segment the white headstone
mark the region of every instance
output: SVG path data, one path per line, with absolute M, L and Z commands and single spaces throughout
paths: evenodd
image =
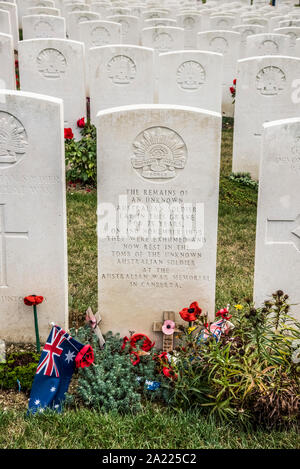
M 254 289 L 254 299 L 257 306 L 261 306 L 264 300 L 270 299 L 272 293 L 278 290 L 282 290 L 289 295 L 288 303 L 292 305 L 290 313 L 300 319 L 300 199 L 299 183 L 300 179 L 300 118 L 295 118 L 270 122 L 264 125 L 261 161 L 257 220 Z
M 79 135 L 76 123 L 79 118 L 86 117 L 85 71 L 84 68 L 84 46 L 82 43 L 63 39 L 34 39 L 30 40 L 19 41 L 19 60 L 20 80 L 21 90 L 35 92 L 60 98 L 64 100 L 64 124 L 65 128 L 72 128 L 74 133 Z
M 184 29 L 176 27 L 168 26 L 164 26 L 162 27 L 156 27 L 144 28 L 142 31 L 142 43 L 144 46 L 153 48 L 157 53 L 167 52 L 173 50 L 180 50 L 184 49 Z
M 0 10 L 4 10 L 9 12 L 10 16 L 10 20 L 11 28 L 13 39 L 14 49 L 17 50 L 18 48 L 19 33 L 18 28 L 18 23 L 17 8 L 16 4 L 4 1 L 0 1 Z
M 44 302 L 38 306 L 38 318 L 41 341 L 45 341 L 49 333 L 49 322 L 53 321 L 65 329 L 68 325 L 68 292 L 66 226 L 64 144 L 62 101 L 55 98 L 16 91 L 0 91 L 1 154 L 0 159 L 0 216 L 1 256 L 0 286 L 1 290 L 0 315 L 0 323 L 1 337 L 8 341 L 17 342 L 35 341 L 35 334 L 33 314 L 33 308 L 25 305 L 23 297 L 33 294 L 44 296 Z
M 9 11 L 3 10 L 0 9 L 0 33 L 13 35 L 12 34 L 12 31 L 10 19 L 10 15 Z
M 211 52 L 192 50 L 190 51 L 178 51 L 160 54 L 159 57 L 159 103 L 168 104 L 176 104 L 186 106 L 192 106 L 221 113 L 222 95 L 223 55 Z
M 154 54 L 153 49 L 138 46 L 120 45 L 98 47 L 90 49 L 89 54 L 90 67 L 89 67 L 91 107 L 91 119 L 95 124 L 98 111 L 112 107 L 133 104 L 153 104 L 154 100 Z
M 27 9 L 26 15 L 43 15 L 60 16 L 60 10 L 55 8 L 41 7 L 31 7 Z
M 237 60 L 239 55 L 239 50 L 241 37 L 240 33 L 226 30 L 219 30 L 214 31 L 209 31 L 198 33 L 198 49 L 220 53 L 224 55 L 223 76 L 223 86 L 222 107 L 222 111 L 225 116 L 233 117 L 234 109 L 233 100 L 229 89 L 232 85 L 233 81 L 236 77 Z
M 95 21 L 91 21 L 79 23 L 78 27 L 80 40 L 85 44 L 87 52 L 91 47 L 103 46 L 110 44 L 121 44 L 121 25 L 115 22 L 103 20 L 97 20 Z
M 264 33 L 262 34 L 251 35 L 247 37 L 246 48 L 246 57 L 268 55 L 288 55 L 290 44 L 290 39 L 285 35 L 270 33 Z
M 5 34 L 0 33 L 0 65 L 1 63 L 0 72 L 0 89 L 9 89 L 14 90 L 16 87 L 16 82 L 15 71 L 14 58 L 13 39 L 11 35 Z
M 178 312 L 193 301 L 198 301 L 204 311 L 214 316 L 217 232 L 218 214 L 218 198 L 221 121 L 220 114 L 188 107 L 155 105 L 151 106 L 142 105 L 116 108 L 100 112 L 97 119 L 98 165 L 98 226 L 99 252 L 98 259 L 99 305 L 104 331 L 112 330 L 128 336 L 129 330 L 147 334 L 159 344 L 161 340 L 161 334 L 154 335 L 152 331 L 153 321 L 161 321 L 162 312 L 168 310 Z M 113 222 L 117 212 L 117 227 Z M 197 222 L 192 226 L 191 217 Z
M 185 49 L 197 49 L 197 33 L 201 31 L 202 18 L 200 14 L 187 13 L 185 14 L 180 14 L 176 16 L 178 26 L 184 28 L 184 45 Z
M 233 149 L 233 172 L 249 172 L 254 179 L 259 179 L 260 152 L 263 123 L 280 118 L 296 117 L 299 113 L 299 103 L 293 98 L 296 84 L 300 76 L 300 58 L 296 58 L 281 56 L 264 56 L 245 59 L 238 61 L 238 67 L 235 110 L 235 119 Z
M 233 26 L 232 30 L 241 34 L 240 46 L 239 53 L 239 59 L 247 57 L 246 56 L 246 48 L 247 38 L 248 36 L 263 33 L 265 28 L 262 26 L 258 25 L 254 25 L 242 24 L 244 25 L 239 25 Z
M 100 20 L 100 15 L 94 12 L 84 11 L 80 11 L 82 12 L 73 12 L 68 14 L 67 21 L 67 29 L 68 37 L 71 39 L 80 41 L 80 33 L 79 24 L 83 22 L 93 21 Z
M 300 36 L 300 27 L 289 27 L 285 28 L 280 28 L 274 29 L 274 33 L 279 34 L 287 35 L 290 39 L 290 44 L 289 49 L 290 47 L 289 55 L 293 56 L 296 52 L 296 41 Z
M 23 40 L 37 38 L 58 38 L 62 39 L 66 38 L 66 30 L 65 19 L 61 17 L 46 15 L 30 15 L 22 17 L 23 33 Z
M 107 19 L 109 21 L 120 23 L 122 28 L 121 40 L 122 44 L 139 45 L 140 43 L 140 22 L 139 18 L 135 16 L 125 15 L 116 15 L 112 16 L 108 16 Z

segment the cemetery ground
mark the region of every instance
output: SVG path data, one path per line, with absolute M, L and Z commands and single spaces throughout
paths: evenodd
M 5 392 L 0 401 L 0 448 L 88 448 L 117 449 L 132 448 L 155 449 L 163 448 L 167 449 L 258 448 L 298 448 L 300 442 L 298 428 L 293 425 L 287 429 L 269 429 L 259 426 L 254 428 L 247 424 L 243 426 L 227 421 L 220 421 L 217 417 L 204 415 L 200 411 L 176 409 L 155 403 L 146 402 L 141 411 L 135 414 L 107 413 L 77 405 L 61 414 L 48 413 L 30 418 L 25 417 L 28 396 L 15 392 Z M 231 179 L 232 127 L 228 121 L 223 128 L 220 188 L 217 271 L 216 310 L 223 308 L 229 303 L 235 304 L 243 301 L 245 297 L 252 297 L 253 283 L 257 188 L 249 178 Z M 84 324 L 86 307 L 91 306 L 95 312 L 97 308 L 97 246 L 96 223 L 97 194 L 94 188 L 88 188 L 77 185 L 69 185 L 67 195 L 68 225 L 69 286 L 70 327 L 78 328 Z

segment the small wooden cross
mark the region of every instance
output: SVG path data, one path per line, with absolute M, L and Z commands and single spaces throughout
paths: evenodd
M 104 347 L 105 341 L 101 332 L 99 325 L 101 321 L 101 317 L 99 312 L 98 312 L 94 315 L 92 310 L 90 306 L 86 312 L 86 321 L 89 322 L 94 332 L 98 338 L 99 345 L 101 349 Z
M 175 326 L 174 333 L 180 331 L 178 328 L 178 324 L 175 323 L 175 313 L 172 311 L 164 311 L 163 314 L 163 322 L 154 322 L 153 325 L 153 331 L 156 332 L 162 332 L 162 327 L 164 323 L 166 320 L 170 320 L 174 322 Z M 165 334 L 163 334 L 163 351 L 165 352 L 169 352 L 173 351 L 174 338 L 174 334 L 169 335 Z

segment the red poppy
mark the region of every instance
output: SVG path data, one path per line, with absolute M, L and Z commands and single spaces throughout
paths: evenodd
M 178 377 L 178 375 L 174 372 L 175 371 L 171 369 L 173 368 L 163 367 L 163 371 L 162 369 L 164 375 L 169 378 L 173 380 L 177 379 Z
M 71 128 L 65 128 L 64 131 L 64 138 L 67 139 L 72 139 L 74 136 Z
M 230 91 L 233 95 L 235 92 L 235 88 L 234 87 L 230 87 Z
M 82 118 L 77 121 L 77 125 L 79 128 L 83 128 L 85 125 L 85 120 L 83 116 Z
M 135 334 L 133 334 L 130 340 L 130 344 L 131 348 L 136 348 L 137 342 L 142 341 L 143 341 L 141 345 L 140 346 L 143 351 L 147 352 L 151 350 L 155 344 L 155 342 L 152 343 L 148 336 L 144 335 L 146 334 L 137 333 Z
M 226 308 L 222 308 L 224 309 L 220 309 L 216 314 L 216 317 L 221 317 L 226 320 L 229 320 L 232 316 L 231 314 L 230 316 L 228 309 Z
M 234 85 L 236 85 L 236 79 L 234 79 L 233 82 Z
M 179 313 L 181 317 L 184 321 L 191 322 L 192 322 L 198 319 L 196 318 L 201 315 L 202 309 L 199 307 L 197 302 L 192 302 L 194 303 L 191 303 L 189 308 L 185 308 L 180 311 Z
M 123 343 L 121 349 L 124 350 L 124 349 L 126 345 L 126 344 L 129 340 L 127 336 L 126 335 L 123 339 Z
M 37 305 L 43 302 L 44 299 L 43 296 L 31 295 L 28 296 L 24 298 L 24 303 L 29 306 Z
M 93 348 L 88 344 L 83 347 L 77 355 L 75 359 L 76 367 L 79 368 L 89 367 L 94 361 L 94 355 Z
M 130 359 L 132 363 L 133 366 L 137 365 L 140 361 L 140 356 L 139 358 L 138 352 L 132 351 L 130 353 Z

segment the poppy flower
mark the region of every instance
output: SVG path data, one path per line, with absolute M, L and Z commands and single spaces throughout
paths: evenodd
M 234 79 L 233 82 L 234 85 L 236 85 L 236 81 L 238 80 Z
M 130 359 L 133 366 L 137 365 L 140 361 L 140 358 L 138 352 L 132 351 L 130 353 Z
M 150 351 L 151 349 L 155 344 L 155 342 L 152 343 L 148 336 L 144 335 L 146 334 L 137 333 L 135 335 L 134 333 L 130 339 L 130 345 L 132 349 L 136 348 L 137 342 L 142 341 L 143 341 L 141 345 L 140 345 L 142 350 L 146 352 Z
M 162 329 L 163 334 L 168 335 L 172 335 L 174 333 L 175 329 L 175 322 L 171 320 L 165 320 L 163 324 Z
M 72 139 L 74 136 L 71 128 L 65 128 L 64 131 L 64 138 L 67 139 Z
M 234 87 L 230 87 L 230 91 L 233 95 L 235 92 L 235 88 Z
M 198 319 L 196 318 L 201 315 L 202 309 L 199 307 L 197 302 L 192 302 L 194 303 L 191 303 L 189 308 L 185 308 L 180 311 L 179 313 L 181 317 L 184 321 L 191 322 L 192 322 Z
M 164 367 L 163 366 L 163 370 L 162 370 L 164 375 L 169 378 L 173 380 L 177 379 L 178 377 L 178 376 L 174 371 L 172 368 Z
M 89 367 L 94 361 L 94 353 L 92 347 L 89 345 L 85 345 L 80 351 L 77 355 L 75 359 L 76 367 L 79 368 Z
M 233 316 L 229 314 L 229 312 L 227 308 L 222 308 L 224 309 L 220 309 L 216 314 L 216 317 L 221 317 L 225 320 L 228 320 Z
M 34 295 L 30 295 L 24 298 L 24 303 L 29 306 L 32 306 L 37 305 L 43 302 L 44 299 L 43 296 Z
M 79 128 L 83 128 L 85 125 L 85 120 L 83 116 L 82 118 L 77 121 L 77 125 Z

